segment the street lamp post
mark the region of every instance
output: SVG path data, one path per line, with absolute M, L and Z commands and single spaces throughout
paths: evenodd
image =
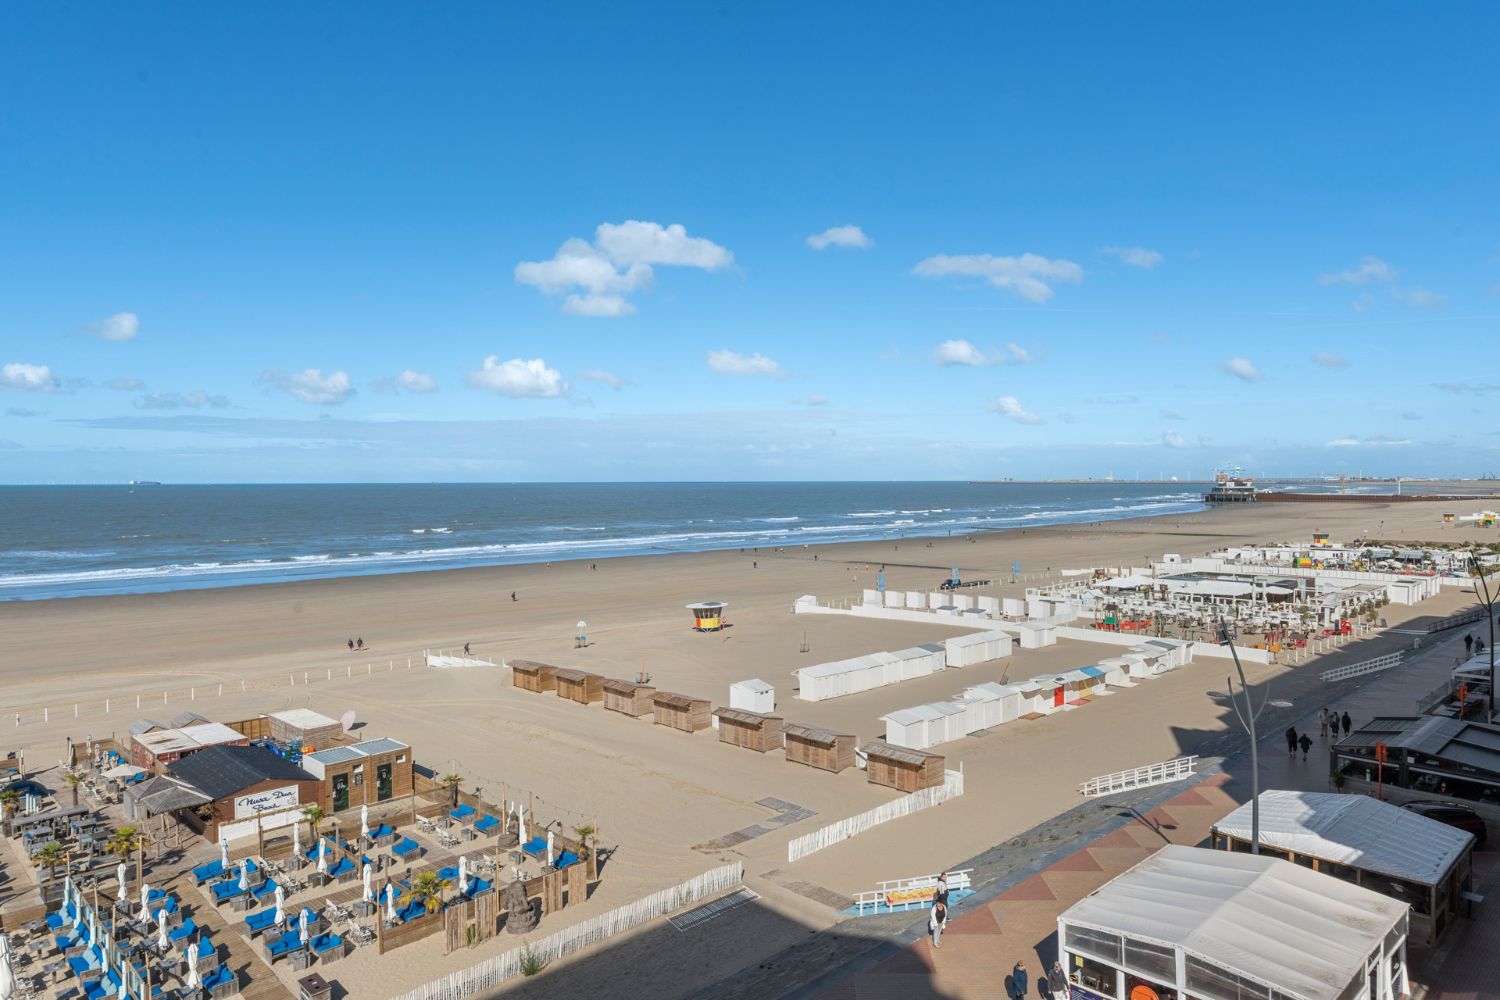
M 1232 708 L 1249 735 L 1251 771 L 1251 853 L 1258 855 L 1260 846 L 1258 754 L 1258 741 L 1256 723 L 1269 698 L 1269 683 L 1266 688 L 1266 693 L 1259 707 L 1253 706 L 1244 671 L 1233 643 L 1234 637 L 1224 619 L 1220 618 L 1218 630 L 1218 642 L 1229 647 L 1245 700 L 1245 711 L 1241 713 L 1231 679 L 1225 678 Z
M 1479 560 L 1477 553 L 1470 551 L 1472 570 L 1476 578 L 1475 591 L 1485 609 L 1489 638 L 1488 646 L 1489 658 L 1489 695 L 1487 713 L 1487 721 L 1492 724 L 1495 720 L 1495 610 L 1494 605 L 1497 594 L 1492 592 L 1483 565 Z

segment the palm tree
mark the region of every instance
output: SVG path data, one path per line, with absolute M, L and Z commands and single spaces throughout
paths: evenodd
M 63 774 L 63 780 L 71 787 L 72 795 L 72 804 L 76 807 L 79 803 L 79 786 L 83 783 L 84 779 L 82 775 L 70 772 Z
M 15 807 L 20 798 L 20 793 L 13 789 L 6 789 L 0 792 L 0 822 L 8 819 L 10 814 Z
M 45 875 L 43 882 L 44 887 L 53 877 L 56 865 L 65 861 L 67 857 L 67 853 L 61 844 L 55 842 L 44 845 L 36 854 L 34 859 L 38 865 L 44 869 Z
M 464 780 L 461 775 L 455 773 L 451 773 L 441 777 L 441 783 L 450 789 L 452 806 L 456 809 L 458 802 L 458 798 L 459 788 L 462 784 Z
M 136 884 L 139 885 L 143 876 L 143 861 L 144 849 L 148 842 L 148 838 L 144 830 L 133 826 L 123 826 L 114 830 L 104 848 L 107 853 L 115 854 L 122 860 L 128 860 L 131 853 L 135 852 L 137 861 Z
M 311 805 L 301 809 L 301 814 L 309 826 L 311 843 L 316 847 L 319 834 L 319 825 L 325 817 L 324 811 L 317 805 Z
M 572 827 L 573 832 L 578 838 L 583 847 L 588 848 L 590 838 L 597 832 L 595 827 L 591 824 L 587 823 Z
M 409 888 L 401 897 L 403 905 L 408 905 L 413 901 L 419 901 L 428 912 L 435 912 L 443 907 L 443 893 L 451 887 L 451 882 L 439 876 L 436 872 L 428 871 L 417 875 L 412 881 Z

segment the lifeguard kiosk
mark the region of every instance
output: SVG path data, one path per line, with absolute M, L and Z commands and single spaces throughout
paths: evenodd
M 1330 543 L 1330 533 L 1325 531 L 1314 531 L 1312 535 L 1312 544 L 1315 546 L 1328 546 Z
M 725 627 L 725 611 L 727 607 L 727 603 L 716 601 L 705 601 L 687 604 L 685 607 L 693 613 L 694 630 L 702 632 L 713 631 L 719 631 Z
M 1442 516 L 1443 523 L 1454 523 L 1456 520 L 1456 514 L 1451 512 L 1445 512 Z

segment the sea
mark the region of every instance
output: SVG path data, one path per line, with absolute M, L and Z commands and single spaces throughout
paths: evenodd
M 0 600 L 29 600 L 168 591 L 442 569 L 659 553 L 797 546 L 820 543 L 953 534 L 1202 510 L 1201 485 L 1076 483 L 832 482 L 802 483 L 0 486 Z

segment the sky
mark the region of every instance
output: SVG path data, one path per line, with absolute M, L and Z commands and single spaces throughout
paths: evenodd
M 1500 471 L 1500 9 L 1491 4 L 825 4 L 57 4 L 0 4 L 0 482 L 216 482 L 941 479 L 1205 476 L 1232 465 L 1259 475 L 1483 475 Z

